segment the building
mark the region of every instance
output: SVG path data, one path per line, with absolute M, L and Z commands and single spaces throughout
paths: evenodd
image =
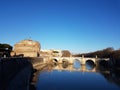
M 40 55 L 40 51 L 41 47 L 39 42 L 28 39 L 24 39 L 26 40 L 23 40 L 15 44 L 14 47 L 13 51 L 11 52 L 11 56 L 17 56 L 30 57 L 39 57 Z
M 40 56 L 48 56 L 57 57 L 61 57 L 62 55 L 62 51 L 60 50 L 51 49 L 49 50 L 41 50 L 40 52 Z
M 41 50 L 40 52 L 40 56 L 44 57 L 49 56 L 51 56 L 52 52 L 51 50 Z
M 55 57 L 62 57 L 62 51 L 60 50 L 51 50 L 52 52 L 52 56 Z

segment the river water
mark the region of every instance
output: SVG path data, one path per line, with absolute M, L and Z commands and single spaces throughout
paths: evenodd
M 120 70 L 112 70 L 104 69 L 100 70 L 98 66 L 93 65 L 89 64 L 84 65 L 80 65 L 80 63 L 76 61 L 73 65 L 69 65 L 65 63 L 66 64 L 55 64 L 54 66 L 50 66 L 48 69 L 43 71 L 39 73 L 38 79 L 36 85 L 36 90 L 120 90 Z

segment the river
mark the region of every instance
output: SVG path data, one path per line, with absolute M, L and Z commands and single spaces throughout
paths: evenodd
M 68 65 L 67 63 L 61 64 L 56 64 L 52 66 L 48 67 L 48 69 L 43 71 L 39 73 L 37 82 L 35 86 L 36 88 L 36 90 L 120 90 L 120 70 L 111 70 L 105 69 L 99 70 L 101 69 L 97 66 L 90 63 L 86 64 L 87 65 L 82 65 L 77 61 L 72 65 Z

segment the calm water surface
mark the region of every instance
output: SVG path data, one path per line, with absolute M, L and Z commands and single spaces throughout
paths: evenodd
M 117 71 L 107 71 L 109 70 L 99 71 L 97 70 L 96 67 L 91 66 L 87 65 L 86 66 L 82 66 L 77 62 L 75 63 L 73 64 L 75 65 L 66 65 L 68 64 L 62 65 L 57 65 L 53 67 L 52 68 L 50 71 L 44 71 L 39 74 L 38 80 L 36 85 L 36 89 L 39 90 L 91 90 L 89 89 L 96 90 L 120 90 L 120 78 L 119 73 L 120 73 L 119 71 L 115 72 Z M 66 68 L 63 68 L 64 67 Z

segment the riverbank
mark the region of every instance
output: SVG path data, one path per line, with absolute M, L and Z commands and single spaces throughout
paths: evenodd
M 15 57 L 13 58 L 1 58 L 0 61 L 0 90 L 10 90 L 8 89 L 13 90 L 29 90 L 30 81 L 34 73 L 34 71 L 38 69 L 38 65 L 39 67 L 39 69 L 43 67 L 43 59 L 41 58 L 17 58 L 19 57 L 15 58 Z

